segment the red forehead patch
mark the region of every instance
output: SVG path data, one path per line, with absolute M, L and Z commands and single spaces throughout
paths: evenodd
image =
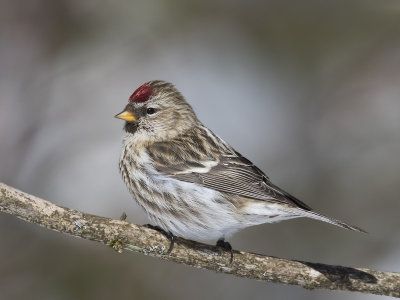
M 133 94 L 130 96 L 129 101 L 130 102 L 137 102 L 135 103 L 145 102 L 148 100 L 153 93 L 153 90 L 148 83 L 146 83 L 135 90 Z

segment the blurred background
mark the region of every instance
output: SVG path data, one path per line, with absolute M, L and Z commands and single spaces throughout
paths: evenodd
M 1 0 L 0 8 L 0 181 L 57 204 L 116 219 L 125 211 L 130 222 L 141 224 L 147 223 L 145 215 L 135 204 L 122 181 L 117 167 L 123 133 L 123 122 L 112 117 L 124 107 L 130 94 L 141 84 L 151 79 L 162 79 L 175 83 L 205 124 L 266 172 L 275 183 L 321 212 L 359 226 L 368 231 L 368 235 L 350 232 L 317 221 L 301 219 L 249 228 L 235 235 L 229 242 L 237 249 L 301 260 L 400 271 L 400 205 L 398 189 L 400 183 L 400 1 L 394 1 L 210 1 L 76 1 L 21 1 Z M 373 299 L 381 297 L 334 291 L 309 291 L 294 287 L 253 281 L 191 268 L 132 253 L 119 254 L 106 246 L 56 233 L 0 213 L 0 299 L 266 299 Z

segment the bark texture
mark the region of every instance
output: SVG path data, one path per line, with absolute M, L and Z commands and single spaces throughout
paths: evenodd
M 169 240 L 157 231 L 123 221 L 98 216 L 59 206 L 1 183 L 0 184 L 0 211 L 10 214 L 27 221 L 67 234 L 103 243 L 110 246 L 118 251 L 129 250 L 191 266 L 258 280 L 295 285 L 308 289 L 322 289 L 355 291 L 373 294 L 400 297 L 400 273 L 379 271 L 362 268 L 356 268 L 330 265 L 285 259 L 238 251 L 234 251 L 234 261 L 230 264 L 230 253 L 222 252 L 216 247 L 192 241 L 177 238 L 172 252 L 166 256 L 169 245 Z

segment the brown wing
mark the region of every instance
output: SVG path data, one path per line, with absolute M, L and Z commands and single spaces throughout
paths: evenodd
M 183 156 L 178 154 L 184 150 L 182 148 L 176 149 L 174 144 L 163 143 L 158 145 L 149 151 L 157 170 L 173 178 L 188 182 L 200 184 L 205 187 L 219 191 L 263 201 L 286 203 L 288 205 L 302 208 L 306 210 L 312 210 L 307 205 L 271 183 L 268 177 L 250 161 L 236 152 L 221 155 L 214 157 L 201 155 L 197 152 L 194 159 L 187 151 Z M 165 155 L 161 155 L 160 150 L 169 152 Z M 172 158 L 166 160 L 166 156 Z

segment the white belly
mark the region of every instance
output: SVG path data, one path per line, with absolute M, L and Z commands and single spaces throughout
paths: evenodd
M 123 178 L 138 203 L 146 212 L 150 220 L 155 224 L 177 236 L 189 239 L 202 240 L 215 240 L 229 235 L 241 228 L 235 206 L 224 198 L 220 192 L 206 188 L 198 184 L 185 182 L 168 177 L 160 173 L 153 168 L 148 154 L 144 151 L 138 152 L 130 151 L 129 145 L 125 145 L 121 156 L 120 167 Z M 126 159 L 127 154 L 130 158 Z

